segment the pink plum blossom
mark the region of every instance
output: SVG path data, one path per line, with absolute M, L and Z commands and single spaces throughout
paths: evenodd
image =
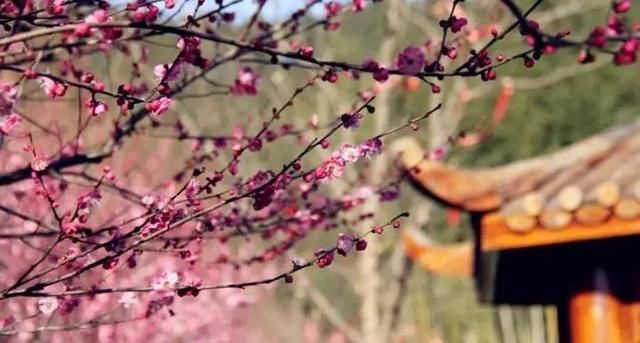
M 168 110 L 171 106 L 172 104 L 172 100 L 166 97 L 161 97 L 159 98 L 151 101 L 146 104 L 145 107 L 147 110 L 151 111 L 153 115 L 158 116 L 162 114 Z
M 336 246 L 338 254 L 342 255 L 343 256 L 347 256 L 354 246 L 354 240 L 352 236 L 348 234 L 340 233 L 338 237 L 337 245 Z
M 422 69 L 424 65 L 425 61 L 425 56 L 421 49 L 416 47 L 406 47 L 398 56 L 396 62 L 397 67 L 402 73 L 409 74 L 418 74 Z
M 42 90 L 46 93 L 45 94 L 52 98 L 61 97 L 65 95 L 67 87 L 64 85 L 48 77 L 44 76 L 38 79 Z
M 235 81 L 234 85 L 232 85 L 230 90 L 232 95 L 238 96 L 247 95 L 256 95 L 258 87 L 260 82 L 261 76 L 248 67 L 244 67 L 239 72 L 238 77 Z
M 5 116 L 0 119 L 0 134 L 5 135 L 9 135 L 12 130 L 20 124 L 22 120 L 20 116 L 16 113 L 12 113 L 11 115 Z
M 49 163 L 48 162 L 44 157 L 35 155 L 37 156 L 34 156 L 30 163 L 31 167 L 34 171 L 43 171 L 47 168 Z
M 104 23 L 109 21 L 109 15 L 107 11 L 103 9 L 97 9 L 91 14 L 86 17 L 85 22 L 89 24 L 93 24 Z
M 0 80 L 0 115 L 5 114 L 9 114 L 14 107 L 18 93 L 17 88 L 6 82 Z

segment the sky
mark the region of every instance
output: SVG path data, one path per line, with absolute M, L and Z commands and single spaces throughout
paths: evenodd
M 293 12 L 304 7 L 308 0 L 268 0 L 262 12 L 262 18 L 271 21 L 276 21 L 288 18 Z M 235 12 L 236 16 L 236 23 L 242 23 L 247 21 L 254 12 L 258 5 L 255 0 L 245 0 L 228 8 L 228 12 Z M 175 0 L 176 4 L 175 8 L 167 13 L 168 16 L 180 8 L 182 3 L 186 2 L 182 10 L 185 15 L 193 13 L 197 0 Z M 199 13 L 204 13 L 218 7 L 213 0 L 207 0 Z M 311 14 L 320 17 L 324 14 L 324 5 L 318 4 L 311 9 Z M 349 5 L 352 0 L 323 0 L 324 3 L 331 1 Z M 128 1 L 122 0 L 112 0 L 113 3 L 118 3 L 123 4 Z M 224 0 L 224 3 L 228 3 L 234 0 Z M 415 2 L 420 0 L 406 0 L 409 2 Z
M 262 13 L 263 18 L 270 20 L 276 20 L 288 17 L 295 11 L 305 6 L 307 0 L 268 0 Z M 232 11 L 236 13 L 237 22 L 244 22 L 252 15 L 257 7 L 256 0 L 246 0 L 229 8 L 229 11 Z M 184 1 L 188 1 L 183 10 L 186 13 L 192 13 L 196 1 L 192 0 L 182 0 Z M 317 16 L 321 16 L 324 12 L 323 6 L 319 4 L 312 9 L 311 13 Z M 201 12 L 209 11 L 217 6 L 213 1 L 209 0 L 201 10 Z M 345 3 L 351 2 L 348 0 L 338 0 L 336 2 Z M 180 1 L 176 1 L 176 8 L 178 8 Z M 227 0 L 224 2 L 228 2 L 231 0 Z

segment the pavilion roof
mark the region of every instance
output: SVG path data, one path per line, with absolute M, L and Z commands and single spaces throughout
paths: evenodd
M 418 188 L 442 203 L 465 211 L 497 214 L 510 230 L 522 232 L 542 229 L 555 230 L 574 225 L 588 226 L 604 223 L 610 220 L 634 220 L 640 218 L 640 120 L 608 130 L 549 154 L 490 168 L 464 169 L 426 159 L 424 151 L 416 141 L 410 138 L 404 138 L 394 143 L 394 149 L 401 153 L 401 161 L 410 173 L 412 181 Z

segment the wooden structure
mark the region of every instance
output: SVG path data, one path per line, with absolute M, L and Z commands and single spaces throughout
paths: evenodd
M 531 304 L 556 305 L 558 310 L 561 342 L 640 342 L 640 121 L 602 133 L 551 154 L 492 168 L 464 170 L 426 159 L 424 152 L 415 140 L 407 138 L 396 142 L 395 148 L 416 187 L 442 204 L 470 213 L 475 236 L 473 246 L 431 246 L 420 253 L 416 241 L 406 240 L 409 253 L 428 269 L 458 275 L 472 271 L 481 301 L 496 304 L 526 305 Z M 454 266 L 452 271 L 446 265 Z

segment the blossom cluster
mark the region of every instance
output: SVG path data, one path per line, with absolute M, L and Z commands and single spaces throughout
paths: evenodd
M 309 182 L 313 180 L 324 182 L 341 177 L 345 168 L 350 164 L 354 163 L 363 158 L 368 157 L 372 157 L 380 154 L 382 151 L 383 142 L 378 138 L 373 138 L 357 146 L 346 144 L 340 147 L 337 151 L 333 152 L 330 158 L 326 160 L 311 173 L 305 175 L 305 181 Z

